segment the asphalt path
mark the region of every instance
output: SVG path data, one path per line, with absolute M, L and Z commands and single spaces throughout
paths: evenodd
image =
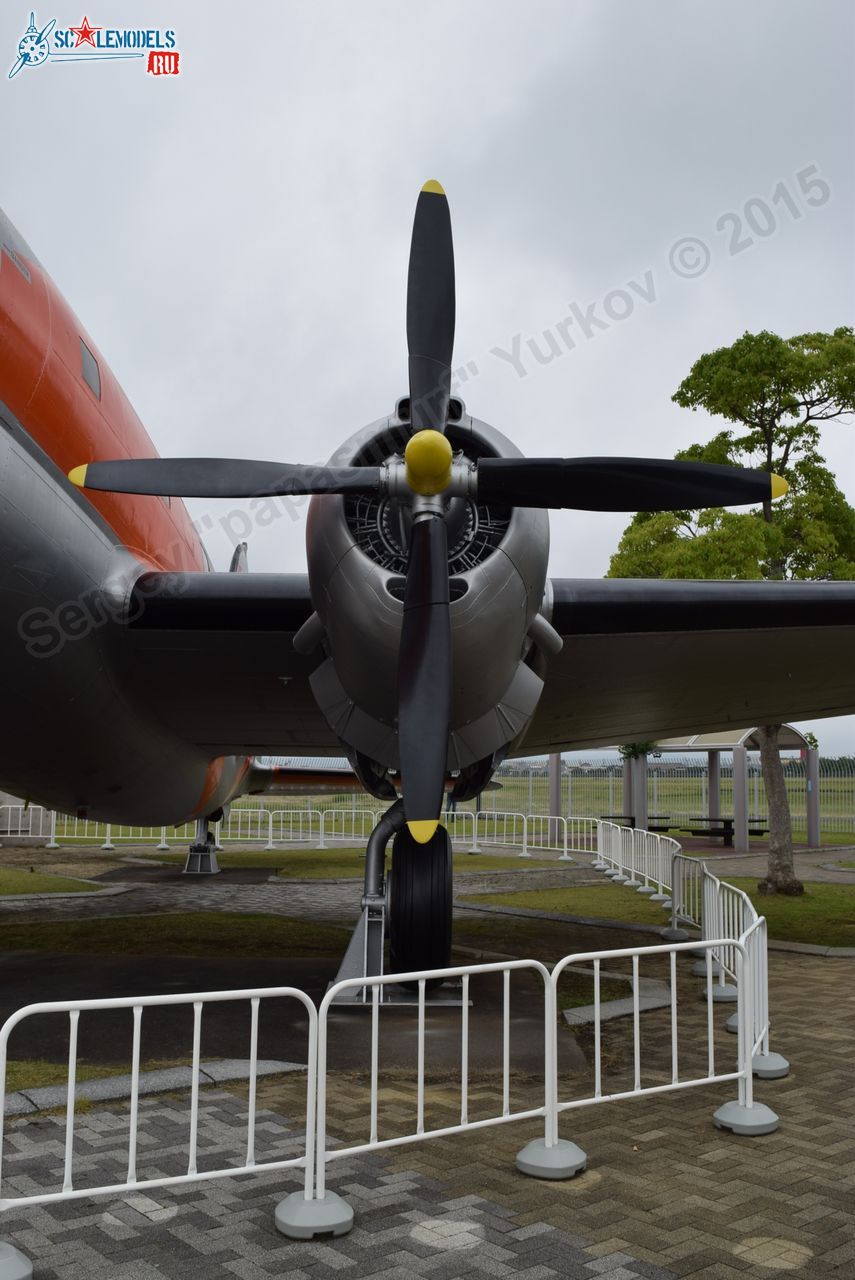
M 0 954 L 0 1020 L 30 1003 L 289 986 L 304 990 L 317 1007 L 337 973 L 340 955 L 247 958 L 240 955 L 132 957 L 21 951 Z M 180 907 L 171 883 L 176 877 L 172 867 L 155 869 L 126 894 L 97 902 L 96 895 L 81 895 L 52 904 L 48 896 L 24 905 L 40 920 L 87 919 L 109 908 L 111 914 L 133 914 L 137 895 L 155 910 L 155 882 L 168 891 L 169 910 L 209 910 L 212 884 L 182 881 Z M 470 986 L 469 1059 L 473 1072 L 501 1069 L 503 1058 L 503 994 L 501 974 L 474 975 Z M 543 983 L 536 971 L 520 971 L 512 976 L 510 1007 L 511 1070 L 526 1072 L 541 1070 Z M 258 1051 L 261 1057 L 305 1063 L 307 1052 L 307 1014 L 296 998 L 272 997 L 261 1002 Z M 78 1029 L 79 1057 L 91 1063 L 115 1065 L 117 1073 L 129 1069 L 133 1016 L 128 1009 L 82 1012 Z M 429 1070 L 451 1075 L 459 1071 L 462 1045 L 460 991 L 443 987 L 435 999 L 458 1001 L 441 1005 L 428 993 L 425 1026 L 425 1059 Z M 249 1057 L 250 1005 L 243 1000 L 205 1005 L 202 1021 L 202 1059 Z M 192 1049 L 192 1006 L 147 1009 L 143 1015 L 142 1058 L 149 1061 L 189 1059 Z M 361 1071 L 370 1063 L 370 1008 L 335 1008 L 330 1017 L 329 1059 L 332 1069 Z M 69 1021 L 67 1014 L 50 1013 L 30 1016 L 12 1032 L 9 1058 L 67 1061 Z M 380 1010 L 380 1065 L 389 1068 L 416 1067 L 418 1010 L 410 1005 Z M 317 882 L 305 898 L 284 888 L 273 912 L 301 916 L 304 906 L 306 920 L 342 916 L 342 883 Z M 258 910 L 258 893 L 271 891 L 248 871 L 216 879 L 220 910 Z M 562 1066 L 568 1070 L 584 1065 L 581 1053 L 569 1031 L 560 1037 Z M 497 929 L 503 952 L 514 954 L 512 917 L 504 917 Z M 454 956 L 455 964 L 473 963 L 471 953 Z M 351 892 L 343 896 L 352 914 Z

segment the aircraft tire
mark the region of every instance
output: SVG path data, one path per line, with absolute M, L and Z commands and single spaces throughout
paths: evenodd
M 390 973 L 449 967 L 450 962 L 452 925 L 452 872 L 451 843 L 446 829 L 440 826 L 429 843 L 418 844 L 405 827 L 394 837 L 389 909 Z M 438 985 L 439 979 L 426 985 Z

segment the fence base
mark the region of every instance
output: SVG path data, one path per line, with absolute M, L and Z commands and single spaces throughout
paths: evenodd
M 665 942 L 683 942 L 689 940 L 689 935 L 687 931 L 679 927 L 667 927 L 660 930 L 660 935 Z
M 760 1079 L 778 1079 L 789 1075 L 790 1063 L 781 1055 L 774 1052 L 768 1052 L 764 1054 L 755 1054 L 752 1059 L 752 1073 Z
M 588 1156 L 577 1145 L 569 1141 L 560 1139 L 551 1147 L 546 1147 L 545 1138 L 530 1141 L 516 1156 L 516 1166 L 519 1171 L 531 1177 L 555 1180 L 570 1178 L 585 1170 Z
M 737 1101 L 731 1101 L 718 1108 L 713 1117 L 714 1124 L 719 1128 L 731 1130 L 734 1134 L 752 1136 L 770 1133 L 778 1130 L 779 1116 L 763 1103 L 755 1103 L 750 1107 Z
M 347 1234 L 353 1226 L 354 1214 L 350 1205 L 336 1193 L 327 1191 L 321 1199 L 306 1200 L 304 1192 L 293 1192 L 276 1206 L 274 1217 L 275 1225 L 278 1231 L 289 1238 L 306 1240 L 323 1235 L 341 1236 Z M 0 1280 L 6 1280 L 1 1272 Z
M 29 1258 L 12 1245 L 5 1242 L 0 1242 L 0 1280 L 31 1280 L 33 1273 L 33 1267 Z
M 739 1016 L 737 1011 L 727 1019 L 725 1026 L 725 1030 L 733 1034 L 738 1034 L 739 1030 Z
M 658 902 L 663 904 L 663 907 L 666 903 L 670 909 L 671 904 L 671 900 L 669 896 L 661 892 L 653 892 L 650 897 L 650 902 Z
M 736 986 L 725 982 L 725 983 L 713 986 L 711 990 L 711 998 L 714 1003 L 732 1003 L 738 1001 L 738 990 Z M 707 1000 L 710 998 L 710 990 L 706 986 L 701 993 L 701 998 Z

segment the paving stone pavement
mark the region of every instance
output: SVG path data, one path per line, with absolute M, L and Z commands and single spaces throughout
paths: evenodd
M 273 1209 L 278 1199 L 298 1187 L 299 1171 L 132 1193 L 119 1199 L 70 1201 L 9 1211 L 0 1221 L 0 1234 L 33 1258 L 35 1280 L 226 1280 L 263 1280 L 285 1273 L 293 1280 L 318 1280 L 335 1275 L 401 1280 L 405 1277 L 510 1276 L 546 1280 L 559 1276 L 590 1280 L 672 1280 L 674 1272 L 637 1260 L 623 1250 L 590 1249 L 581 1237 L 555 1224 L 523 1221 L 515 1210 L 477 1194 L 449 1195 L 443 1178 L 391 1168 L 381 1155 L 344 1158 L 336 1167 L 336 1186 L 355 1208 L 356 1226 L 346 1238 L 305 1242 L 286 1241 L 273 1226 Z M 53 1117 L 9 1126 L 6 1195 L 62 1182 L 62 1118 Z M 79 1185 L 94 1178 L 121 1181 L 126 1171 L 127 1115 L 122 1111 L 95 1111 L 79 1118 L 75 1142 Z M 162 1176 L 181 1171 L 186 1139 L 177 1104 L 161 1101 L 141 1104 L 140 1176 Z M 246 1104 L 229 1093 L 205 1093 L 199 1117 L 200 1167 L 221 1167 L 239 1152 L 246 1133 Z M 258 1116 L 258 1159 L 282 1159 L 301 1152 L 292 1126 L 278 1113 L 262 1109 Z
M 216 911 L 261 913 L 327 921 L 356 921 L 360 911 L 361 885 L 359 881 L 296 881 L 273 877 L 261 884 L 236 883 L 224 877 L 213 877 L 209 880 L 172 880 L 163 884 L 137 883 L 127 885 L 127 892 L 105 896 L 87 893 L 52 900 L 47 894 L 40 901 L 0 899 L 0 919 L 7 917 L 30 920 L 86 919 L 195 911 Z M 568 884 L 599 883 L 599 879 L 587 864 L 550 869 L 491 873 L 465 872 L 454 875 L 457 893 L 499 892 L 508 889 L 511 880 L 513 890 L 558 888 Z
M 752 1140 L 720 1132 L 710 1123 L 713 1110 L 735 1093 L 728 1084 L 573 1110 L 562 1115 L 561 1132 L 588 1152 L 588 1172 L 571 1182 L 549 1183 L 525 1178 L 514 1170 L 514 1153 L 538 1130 L 531 1124 L 514 1124 L 331 1163 L 329 1185 L 349 1198 L 356 1211 L 356 1229 L 344 1240 L 307 1244 L 285 1241 L 272 1226 L 272 1206 L 296 1181 L 284 1175 L 267 1175 L 104 1201 L 83 1201 L 8 1212 L 0 1232 L 37 1258 L 36 1280 L 254 1279 L 283 1273 L 296 1280 L 341 1272 L 360 1277 L 523 1275 L 532 1280 L 555 1276 L 711 1280 L 791 1276 L 792 1280 L 851 1280 L 855 1275 L 855 990 L 853 960 L 775 953 L 769 955 L 773 1044 L 793 1065 L 788 1079 L 756 1083 L 757 1096 L 781 1115 L 779 1132 Z M 121 898 L 73 903 L 74 914 L 128 914 L 129 899 L 137 910 L 257 910 L 322 919 L 352 919 L 356 912 L 354 886 L 280 883 L 222 894 L 222 886 L 193 884 L 177 903 L 173 890 L 140 886 Z M 15 1121 L 4 1169 L 22 1192 L 61 1176 L 62 1116 Z M 114 1105 L 80 1115 L 80 1149 L 91 1177 L 123 1176 L 127 1125 L 125 1109 Z M 243 1093 L 236 1088 L 204 1092 L 200 1150 L 220 1164 L 239 1153 L 246 1118 Z M 150 1136 L 141 1151 L 155 1151 L 158 1166 L 170 1168 L 186 1144 L 187 1111 L 162 1098 L 142 1104 Z M 365 1078 L 351 1071 L 331 1077 L 331 1133 L 341 1140 L 365 1141 L 366 1091 Z M 292 1078 L 259 1084 L 265 1141 L 287 1143 L 301 1108 L 301 1082 Z M 651 1011 L 642 1016 L 643 1080 L 653 1082 L 668 1079 L 670 1044 L 668 1011 Z M 631 1023 L 617 1020 L 601 1030 L 607 1090 L 619 1090 L 632 1064 Z M 381 1121 L 399 1132 L 412 1125 L 413 1091 L 409 1077 L 382 1080 Z M 681 1051 L 690 1060 L 707 1011 L 681 973 Z M 429 1112 L 453 1114 L 460 1101 L 455 1082 L 436 1079 L 428 1093 Z M 472 1084 L 471 1113 L 496 1091 L 496 1082 L 485 1076 Z M 717 1052 L 733 1053 L 734 1039 L 718 1029 Z M 531 1091 L 531 1080 L 514 1077 L 512 1099 Z M 33 914 L 34 919 L 65 914 L 59 903 Z M 586 1081 L 575 1077 L 567 1083 L 583 1095 Z M 716 1010 L 717 1026 L 731 1010 Z
M 782 1117 L 778 1133 L 746 1139 L 714 1129 L 711 1112 L 735 1093 L 731 1083 L 574 1110 L 562 1115 L 561 1132 L 588 1152 L 589 1170 L 574 1181 L 555 1183 L 527 1179 L 514 1170 L 514 1154 L 539 1129 L 535 1123 L 518 1123 L 330 1163 L 329 1186 L 352 1201 L 357 1226 L 347 1239 L 311 1244 L 284 1241 L 272 1228 L 271 1207 L 296 1181 L 284 1175 L 264 1175 L 110 1201 L 85 1201 L 10 1212 L 0 1232 L 38 1258 L 37 1280 L 149 1280 L 197 1277 L 256 1280 L 274 1274 L 321 1278 L 334 1270 L 360 1277 L 523 1275 L 532 1280 L 554 1276 L 710 1280 L 786 1277 L 798 1280 L 850 1280 L 855 1273 L 855 1057 L 853 961 L 774 953 L 769 959 L 774 1046 L 791 1060 L 788 1079 L 756 1083 L 756 1094 Z M 4 1170 L 21 1192 L 61 1177 L 62 1116 L 14 1122 Z M 114 1106 L 80 1116 L 83 1177 L 123 1175 L 127 1136 L 126 1110 Z M 245 1087 L 204 1093 L 200 1150 L 219 1165 L 239 1155 L 245 1129 Z M 286 1147 L 304 1103 L 305 1081 L 290 1077 L 259 1083 L 261 1154 Z M 144 1105 L 144 1155 L 167 1172 L 178 1171 L 187 1133 L 186 1097 L 181 1103 L 149 1100 Z M 350 1072 L 331 1076 L 329 1133 L 353 1144 L 367 1139 L 367 1090 L 364 1075 Z M 380 1080 L 380 1137 L 411 1131 L 415 1107 L 411 1072 L 391 1072 Z M 667 1079 L 671 1060 L 668 1011 L 651 1011 L 642 1018 L 642 1080 L 648 1084 Z M 617 1092 L 632 1066 L 631 1022 L 603 1025 L 604 1088 Z M 702 1069 L 699 1033 L 706 1017 L 704 1003 L 681 990 L 681 1056 L 687 1069 Z M 425 1106 L 428 1124 L 449 1123 L 460 1103 L 457 1079 L 432 1077 Z M 483 1072 L 469 1092 L 473 1119 L 495 1105 L 499 1079 Z M 735 1040 L 720 1028 L 728 1009 L 717 1010 L 717 1054 L 733 1054 Z M 576 1075 L 562 1081 L 563 1097 L 582 1097 L 591 1081 Z M 532 1095 L 532 1079 L 513 1076 L 511 1106 Z

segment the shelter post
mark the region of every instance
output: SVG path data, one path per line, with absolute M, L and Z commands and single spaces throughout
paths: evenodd
M 552 817 L 562 816 L 561 793 L 561 776 L 562 758 L 560 753 L 549 754 L 548 763 L 548 814 Z M 559 839 L 559 828 L 561 824 L 556 822 L 550 822 L 549 841 L 550 845 L 558 844 Z
M 635 816 L 635 827 L 641 830 L 646 830 L 648 823 L 648 758 L 646 753 L 631 761 L 633 781 L 633 802 L 631 811 Z
M 635 811 L 633 803 L 633 771 L 632 767 L 633 761 L 626 756 L 623 760 L 623 794 L 622 807 L 624 815 L 634 815 Z M 635 817 L 630 824 L 635 826 Z
M 711 819 L 719 819 L 721 815 L 721 784 L 720 751 L 712 748 L 708 753 L 708 814 Z
M 821 842 L 820 823 L 819 757 L 819 751 L 814 748 L 808 748 L 805 753 L 806 771 L 807 844 L 811 848 L 818 848 Z
M 748 853 L 748 771 L 747 748 L 741 744 L 733 747 L 733 800 L 734 822 L 734 852 L 739 853 Z

